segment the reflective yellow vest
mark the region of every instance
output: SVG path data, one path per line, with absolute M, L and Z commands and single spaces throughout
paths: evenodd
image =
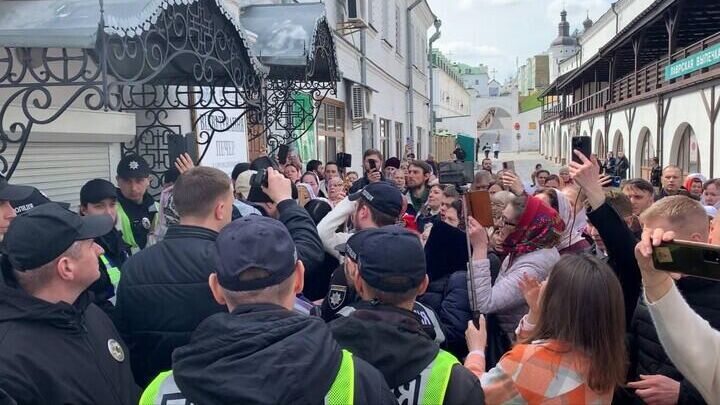
M 354 402 L 354 390 L 355 386 L 354 373 L 354 362 L 351 353 L 342 349 L 342 357 L 340 367 L 333 383 L 324 400 L 325 405 L 352 405 Z M 171 371 L 167 371 L 159 374 L 144 391 L 139 402 L 140 405 L 148 405 L 163 404 L 185 398 L 184 397 L 176 384 Z
M 443 404 L 450 378 L 453 366 L 460 363 L 453 355 L 443 350 L 439 350 L 435 358 L 421 373 L 421 381 L 425 381 L 424 391 L 420 393 L 420 404 Z
M 131 253 L 135 254 L 141 249 L 135 240 L 130 219 L 123 207 L 119 202 L 117 206 L 118 223 L 119 229 L 122 233 L 123 239 L 131 248 Z M 150 228 L 148 231 L 148 235 L 146 247 L 151 246 L 153 243 L 152 236 L 154 231 L 157 227 L 159 218 L 159 205 L 156 201 L 154 204 L 156 212 Z

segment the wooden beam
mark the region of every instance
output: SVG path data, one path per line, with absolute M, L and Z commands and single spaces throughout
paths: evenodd
M 705 89 L 701 89 L 701 94 L 703 102 L 710 124 L 710 171 L 709 169 L 710 178 L 714 178 L 714 166 L 715 144 L 715 127 L 720 109 L 720 100 L 717 99 L 715 95 L 716 91 L 716 87 L 714 84 L 710 89 L 710 100 L 708 100 Z

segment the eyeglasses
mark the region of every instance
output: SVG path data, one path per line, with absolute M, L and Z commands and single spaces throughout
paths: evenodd
M 501 221 L 501 225 L 504 226 L 516 227 L 517 225 L 518 224 L 509 221 L 505 216 L 501 216 L 500 221 Z

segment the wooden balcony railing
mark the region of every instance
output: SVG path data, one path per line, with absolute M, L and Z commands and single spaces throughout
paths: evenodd
M 720 43 L 720 32 L 706 38 L 676 52 L 670 58 L 666 57 L 616 80 L 611 87 L 599 91 L 571 104 L 563 111 L 560 105 L 544 110 L 542 116 L 542 121 L 559 118 L 564 119 L 572 119 L 585 114 L 590 114 L 610 108 L 614 108 L 618 106 L 655 95 L 664 91 L 671 91 L 691 81 L 703 80 L 703 76 L 707 76 L 709 72 L 720 74 L 720 64 L 701 69 L 678 78 L 669 81 L 665 79 L 665 67 L 669 64 L 677 61 Z

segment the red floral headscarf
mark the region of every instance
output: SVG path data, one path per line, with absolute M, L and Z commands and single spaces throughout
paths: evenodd
M 545 204 L 539 198 L 532 196 L 528 196 L 526 207 L 519 220 L 516 228 L 511 234 L 507 236 L 503 244 L 504 251 L 510 255 L 511 262 L 517 257 L 535 251 L 556 246 L 560 240 L 561 235 L 565 228 L 565 225 L 557 211 Z

